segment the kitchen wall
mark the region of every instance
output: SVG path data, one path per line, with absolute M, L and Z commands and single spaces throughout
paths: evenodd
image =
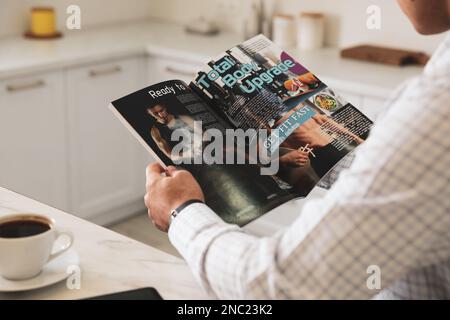
M 423 36 L 416 33 L 406 17 L 400 9 L 396 0 L 262 0 L 267 3 L 272 3 L 277 13 L 296 15 L 302 11 L 318 11 L 326 14 L 326 45 L 344 47 L 355 44 L 368 43 L 424 51 L 429 53 L 433 52 L 445 35 Z M 249 16 L 249 0 L 190 0 L 188 7 L 185 0 L 166 0 L 163 5 L 155 6 L 151 15 L 157 17 L 163 17 L 168 20 L 182 22 L 188 21 L 199 14 L 214 16 L 218 24 L 226 28 L 241 32 L 242 26 L 236 13 L 241 9 L 241 15 Z M 381 30 L 369 30 L 366 26 L 367 15 L 366 10 L 369 5 L 378 5 L 381 10 Z M 204 8 L 198 9 L 202 4 Z
M 326 44 L 333 46 L 345 47 L 349 45 L 364 43 L 370 43 L 416 50 L 421 50 L 427 52 L 433 52 L 438 44 L 444 37 L 444 35 L 427 36 L 423 36 L 416 33 L 406 17 L 400 9 L 396 0 L 341 0 L 337 1 L 333 0 L 278 0 L 276 9 L 280 12 L 289 13 L 301 11 L 319 11 L 323 12 L 327 15 L 326 24 Z M 365 11 L 369 5 L 376 5 L 380 7 L 381 11 L 381 30 L 370 30 L 366 28 L 366 20 L 368 16 Z
M 78 4 L 82 9 L 82 25 L 84 29 L 97 25 L 149 18 L 154 18 L 182 24 L 190 21 L 199 16 L 211 17 L 222 28 L 239 32 L 243 30 L 242 18 L 248 18 L 251 9 L 250 0 L 110 0 L 0 0 L 0 36 L 13 35 L 20 35 L 26 28 L 29 8 L 34 5 L 51 5 L 56 8 L 59 19 L 59 28 L 64 29 L 65 8 L 70 4 Z M 273 3 L 277 13 L 296 14 L 302 11 L 319 11 L 326 14 L 326 45 L 343 47 L 360 43 L 370 43 L 432 52 L 444 35 L 432 36 L 423 36 L 416 34 L 394 0 L 262 0 L 268 3 Z M 381 30 L 370 30 L 366 28 L 366 8 L 373 3 L 381 8 Z
M 64 30 L 65 26 L 66 9 L 69 5 L 74 4 L 79 5 L 82 10 L 82 28 L 88 28 L 96 25 L 100 25 L 117 22 L 136 20 L 150 17 L 153 6 L 160 6 L 160 0 L 78 0 L 0 0 L 0 36 L 19 35 L 23 33 L 27 28 L 29 13 L 31 6 L 51 6 L 55 8 L 57 13 L 59 30 Z

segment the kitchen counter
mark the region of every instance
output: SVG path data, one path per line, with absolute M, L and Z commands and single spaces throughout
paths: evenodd
M 198 299 L 207 298 L 206 294 L 196 283 L 190 270 L 183 260 L 101 227 L 16 193 L 0 187 L 0 216 L 22 212 L 29 212 L 43 214 L 56 220 L 56 226 L 72 231 L 75 237 L 74 248 L 80 257 L 81 279 L 81 288 L 72 290 L 68 289 L 65 281 L 47 287 L 26 292 L 14 293 L 0 293 L 0 299 L 76 299 L 103 294 L 145 287 L 155 287 L 164 299 Z
M 170 57 L 200 65 L 209 59 L 242 41 L 239 35 L 227 32 L 223 32 L 216 36 L 204 36 L 188 34 L 184 31 L 182 26 L 167 23 L 152 21 L 139 22 L 93 28 L 86 30 L 68 32 L 63 38 L 56 40 L 31 40 L 20 37 L 0 38 L 0 80 L 38 71 L 60 68 L 64 68 L 92 62 L 139 54 L 146 55 L 162 55 L 166 57 Z M 422 68 L 418 67 L 396 67 L 341 58 L 337 48 L 327 48 L 309 51 L 300 51 L 294 48 L 283 48 L 296 58 L 332 88 L 337 80 L 340 87 L 348 88 L 350 91 L 363 93 L 367 95 L 382 96 L 388 94 L 401 82 L 421 72 Z
M 330 87 L 339 87 L 339 90 L 350 91 L 368 96 L 382 96 L 386 97 L 400 84 L 404 81 L 421 73 L 424 68 L 416 66 L 407 66 L 401 67 L 367 62 L 346 58 L 340 57 L 340 50 L 336 48 L 324 48 L 319 50 L 301 51 L 296 49 L 286 50 L 301 63 L 308 68 Z
M 210 57 L 218 54 L 225 49 L 239 43 L 242 39 L 235 34 L 223 32 L 218 36 L 202 36 L 185 33 L 182 26 L 166 23 L 146 21 L 131 23 L 126 23 L 119 25 L 99 27 L 86 30 L 68 32 L 64 37 L 55 40 L 32 40 L 20 37 L 9 37 L 0 39 L 0 80 L 21 74 L 52 69 L 62 68 L 92 62 L 140 54 L 144 55 L 150 52 L 175 52 L 185 60 L 200 63 L 205 62 Z

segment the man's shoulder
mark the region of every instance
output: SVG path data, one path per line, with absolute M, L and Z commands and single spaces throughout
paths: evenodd
M 190 116 L 184 115 L 179 115 L 178 118 L 184 122 L 192 122 L 193 120 L 194 119 Z
M 434 77 L 424 74 L 412 80 L 404 90 L 400 98 L 393 104 L 397 107 L 403 112 L 405 112 L 405 116 L 411 113 L 418 115 L 422 112 L 445 111 L 449 112 L 448 101 L 450 101 L 450 72 L 445 82 L 443 77 Z
M 158 137 L 159 139 L 160 135 L 160 131 L 157 126 L 153 126 L 150 130 L 151 135 L 153 138 Z
M 375 131 L 382 130 L 384 135 L 388 132 L 393 136 L 400 136 L 401 132 L 408 133 L 411 139 L 415 139 L 419 136 L 424 137 L 431 134 L 438 134 L 445 135 L 446 126 L 442 126 L 449 115 L 450 109 L 447 102 L 450 101 L 450 90 L 443 86 L 435 85 L 425 76 L 420 76 L 411 80 L 405 87 L 397 98 L 392 103 L 377 123 L 376 127 L 382 127 Z M 388 143 L 394 143 L 390 139 Z
M 422 77 L 423 79 L 431 84 L 435 87 L 442 87 L 447 89 L 447 91 L 450 91 L 450 32 L 449 31 L 446 39 L 442 42 L 425 67 Z

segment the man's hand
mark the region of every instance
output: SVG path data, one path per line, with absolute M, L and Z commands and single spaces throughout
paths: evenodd
M 322 125 L 332 119 L 328 116 L 323 114 L 317 114 L 312 117 L 319 125 Z
M 297 150 L 293 150 L 280 157 L 280 163 L 281 165 L 285 165 L 291 167 L 301 167 L 305 166 L 309 164 L 309 158 L 308 153 L 303 151 Z
M 153 163 L 148 166 L 146 170 L 146 178 L 147 176 L 145 202 L 148 209 L 148 215 L 156 227 L 162 231 L 167 232 L 169 226 L 170 212 L 188 200 L 199 200 L 204 201 L 204 195 L 199 185 L 193 176 L 187 170 L 178 170 L 172 166 L 168 167 L 166 171 L 158 163 Z M 160 175 L 165 172 L 166 176 Z

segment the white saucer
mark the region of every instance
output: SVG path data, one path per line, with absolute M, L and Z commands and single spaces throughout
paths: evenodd
M 67 267 L 72 265 L 79 266 L 79 258 L 77 252 L 72 248 L 59 257 L 45 265 L 40 274 L 33 278 L 24 280 L 17 281 L 7 280 L 0 276 L 0 292 L 6 292 L 23 291 L 35 289 L 51 285 L 65 279 L 71 274 L 67 272 Z

